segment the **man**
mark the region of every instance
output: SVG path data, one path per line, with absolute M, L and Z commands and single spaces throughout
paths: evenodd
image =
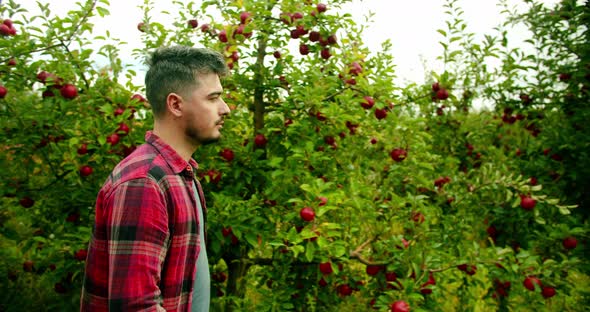
M 150 103 L 154 117 L 154 129 L 146 133 L 146 142 L 115 167 L 98 194 L 94 230 L 90 243 L 81 298 L 81 311 L 209 311 L 210 278 L 205 243 L 206 206 L 201 186 L 195 178 L 196 161 L 190 157 L 198 147 L 219 140 L 224 118 L 231 112 L 223 100 L 220 78 L 227 74 L 227 68 L 222 55 L 209 50 L 177 46 L 158 49 L 152 54 L 145 79 L 147 98 Z

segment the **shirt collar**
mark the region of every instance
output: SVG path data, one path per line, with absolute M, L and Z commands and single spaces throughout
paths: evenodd
M 145 137 L 146 143 L 150 144 L 156 148 L 165 160 L 170 166 L 176 174 L 177 174 L 185 170 L 196 172 L 198 168 L 198 163 L 191 157 L 188 163 L 171 147 L 171 146 L 167 144 L 159 137 L 151 131 L 147 131 Z

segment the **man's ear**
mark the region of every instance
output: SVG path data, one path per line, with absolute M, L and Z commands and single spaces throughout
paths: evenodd
M 171 115 L 175 117 L 181 117 L 183 113 L 183 98 L 179 94 L 173 93 L 169 93 L 166 99 L 166 106 Z

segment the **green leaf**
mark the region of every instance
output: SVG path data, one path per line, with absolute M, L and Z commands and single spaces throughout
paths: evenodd
M 104 8 L 100 7 L 97 6 L 96 8 L 98 12 L 98 14 L 102 17 L 106 16 L 110 14 L 108 10 Z
M 250 245 L 254 247 L 258 246 L 257 234 L 256 233 L 248 232 L 245 236 L 246 240 Z
M 300 245 L 296 245 L 289 248 L 294 254 L 295 259 L 299 254 L 304 252 L 305 250 L 306 249 L 302 246 Z
M 346 247 L 341 244 L 333 244 L 332 248 L 331 253 L 334 257 L 341 257 L 345 255 L 346 253 Z
M 312 261 L 314 257 L 315 250 L 315 246 L 313 243 L 309 243 L 306 245 L 305 256 L 305 257 L 308 262 L 312 262 Z
M 321 236 L 319 236 L 316 242 L 318 246 L 320 249 L 324 249 L 329 243 L 327 239 L 325 237 Z
M 283 158 L 279 157 L 274 157 L 269 160 L 268 165 L 273 168 L 279 168 L 282 162 L 283 162 Z
M 569 215 L 571 213 L 567 206 L 565 206 L 557 205 L 559 212 L 563 215 Z

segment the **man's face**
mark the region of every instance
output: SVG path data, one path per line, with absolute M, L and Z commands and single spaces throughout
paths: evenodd
M 230 113 L 230 109 L 221 97 L 223 89 L 217 74 L 211 73 L 209 74 L 200 74 L 198 78 L 201 84 L 192 90 L 184 99 L 184 114 L 182 121 L 184 124 L 185 136 L 194 143 L 198 145 L 206 145 L 218 141 L 221 136 L 220 130 L 223 125 L 223 118 Z

